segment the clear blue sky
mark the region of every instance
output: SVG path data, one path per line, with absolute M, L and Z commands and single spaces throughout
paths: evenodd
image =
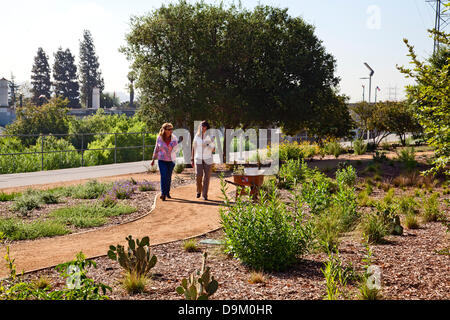
M 241 0 L 243 7 L 252 8 L 259 3 L 289 9 L 290 16 L 299 16 L 315 26 L 317 34 L 327 49 L 337 60 L 337 75 L 341 78 L 340 91 L 350 97 L 352 101 L 362 100 L 362 85 L 366 84 L 366 100 L 368 95 L 368 81 L 359 79 L 369 74 L 363 63 L 367 62 L 375 71 L 372 84 L 373 90 L 377 85 L 383 90 L 378 93 L 378 101 L 394 97 L 394 89 L 389 93 L 388 88 L 397 88 L 397 100 L 404 96 L 404 86 L 410 82 L 395 68 L 396 64 L 408 66 L 407 48 L 401 39 L 406 38 L 414 45 L 419 56 L 423 58 L 432 53 L 433 43 L 426 30 L 434 26 L 433 10 L 425 0 L 283 0 Z M 38 47 L 42 47 L 50 58 L 50 65 L 54 62 L 53 54 L 60 47 L 69 48 L 76 58 L 78 64 L 79 43 L 83 29 L 89 29 L 92 33 L 105 83 L 105 91 L 118 94 L 124 100 L 128 96 L 125 89 L 129 64 L 124 55 L 118 52 L 118 48 L 125 44 L 124 36 L 129 30 L 130 15 L 142 15 L 159 7 L 168 1 L 154 0 L 90 0 L 0 0 L 2 11 L 0 22 L 0 37 L 2 45 L 0 52 L 0 77 L 10 78 L 11 71 L 19 82 L 30 81 L 31 70 Z M 205 1 L 209 3 L 218 3 L 218 1 Z M 225 4 L 233 2 L 224 0 Z

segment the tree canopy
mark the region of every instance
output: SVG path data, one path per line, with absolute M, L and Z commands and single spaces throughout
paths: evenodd
M 268 6 L 257 6 L 251 11 L 234 6 L 212 5 L 203 3 L 189 4 L 185 1 L 164 6 L 146 15 L 131 18 L 131 32 L 126 36 L 127 46 L 121 48 L 131 62 L 136 75 L 136 87 L 139 91 L 141 100 L 140 114 L 154 130 L 163 122 L 169 121 L 178 127 L 191 128 L 195 120 L 209 119 L 213 125 L 234 128 L 281 126 L 286 133 L 294 133 L 307 129 L 319 134 L 345 135 L 351 121 L 345 103 L 345 97 L 338 95 L 336 90 L 339 80 L 335 75 L 336 61 L 326 50 L 314 32 L 314 27 L 298 17 L 289 17 L 287 10 Z
M 38 105 L 42 105 L 46 100 L 40 97 L 44 96 L 47 100 L 50 99 L 51 93 L 50 67 L 48 61 L 48 57 L 44 51 L 40 46 L 34 59 L 34 63 L 32 69 L 31 81 L 32 89 L 32 101 Z
M 409 51 L 408 55 L 411 59 L 412 68 L 398 67 L 398 69 L 408 77 L 415 79 L 416 84 L 407 86 L 406 90 L 413 106 L 413 113 L 423 128 L 429 144 L 435 149 L 436 157 L 434 163 L 434 169 L 428 172 L 435 173 L 443 169 L 448 176 L 450 173 L 448 166 L 450 159 L 450 55 L 448 54 L 442 57 L 432 57 L 431 61 L 425 62 L 419 61 L 413 46 L 409 44 L 408 39 L 403 39 Z M 430 30 L 430 33 L 434 34 L 438 37 L 444 48 L 450 47 L 450 34 Z
M 80 53 L 79 72 L 81 87 L 81 96 L 82 104 L 87 108 L 92 107 L 92 89 L 97 86 L 100 90 L 100 94 L 104 89 L 104 81 L 100 69 L 100 65 L 97 57 L 95 51 L 95 47 L 94 43 L 93 38 L 89 30 L 84 30 L 83 35 L 83 39 L 80 43 Z
M 60 47 L 54 55 L 55 59 L 53 66 L 54 90 L 56 96 L 60 96 L 69 100 L 68 108 L 80 108 L 79 95 L 79 85 L 77 79 L 77 68 L 74 62 L 75 58 L 71 53 L 69 49 L 64 50 Z

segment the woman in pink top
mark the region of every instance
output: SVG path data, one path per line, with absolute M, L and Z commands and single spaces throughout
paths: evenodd
M 157 138 L 155 147 L 152 159 L 151 166 L 153 166 L 156 159 L 158 159 L 158 166 L 160 171 L 161 179 L 161 194 L 160 198 L 164 201 L 166 200 L 166 197 L 170 199 L 170 190 L 172 173 L 175 165 L 176 157 L 176 152 L 178 148 L 178 142 L 176 136 L 172 134 L 173 131 L 173 127 L 171 123 L 164 123 L 161 128 L 159 134 Z

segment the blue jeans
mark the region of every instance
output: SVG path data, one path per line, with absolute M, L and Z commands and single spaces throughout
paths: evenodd
M 161 179 L 161 193 L 166 196 L 170 194 L 171 179 L 173 170 L 175 166 L 175 162 L 169 161 L 158 160 L 158 166 L 160 171 Z

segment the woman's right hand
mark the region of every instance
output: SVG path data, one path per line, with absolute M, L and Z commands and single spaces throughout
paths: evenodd
M 152 168 L 153 167 L 155 162 L 154 158 L 151 163 Z

